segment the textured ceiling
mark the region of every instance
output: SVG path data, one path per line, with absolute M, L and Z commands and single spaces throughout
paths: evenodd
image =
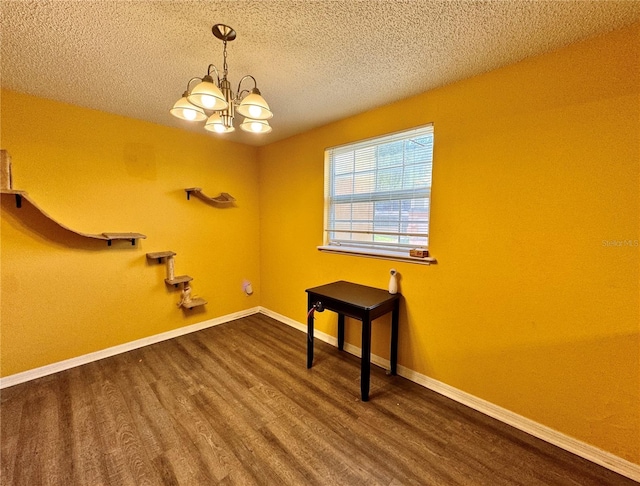
M 67 1 L 41 0 L 21 1 L 1 0 L 2 43 L 1 48 L 2 87 L 160 124 L 204 131 L 200 125 L 195 128 L 169 115 L 169 109 L 182 93 L 190 77 L 204 75 L 209 63 L 222 67 L 222 43 L 210 33 L 213 23 L 230 24 L 237 32 L 237 39 L 228 44 L 229 79 L 234 86 L 244 74 L 252 74 L 274 113 L 272 134 L 255 136 L 239 131 L 221 137 L 253 145 L 263 145 L 321 125 L 524 59 L 640 20 L 640 0 L 514 0 L 510 1 L 442 0 L 373 0 L 155 1 L 147 0 Z

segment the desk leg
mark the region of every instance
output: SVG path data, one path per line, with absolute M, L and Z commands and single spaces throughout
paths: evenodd
M 365 402 L 369 400 L 370 376 L 371 343 L 371 321 L 367 315 L 362 321 L 362 347 L 361 370 L 361 391 L 362 401 Z
M 313 303 L 310 294 L 308 297 L 308 304 L 307 331 L 308 329 L 307 338 L 307 368 L 311 368 L 313 363 L 314 349 L 314 317 L 311 311 L 313 307 Z
M 398 338 L 399 304 L 396 300 L 396 304 L 392 312 L 391 333 L 390 365 L 390 375 L 396 375 L 397 371 Z
M 338 348 L 339 350 L 343 350 L 344 346 L 344 328 L 345 318 L 344 314 L 339 313 L 338 316 L 338 333 L 337 337 L 338 341 Z

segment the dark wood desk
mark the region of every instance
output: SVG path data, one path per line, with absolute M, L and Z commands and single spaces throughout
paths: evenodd
M 311 288 L 306 290 L 308 297 L 308 317 L 307 368 L 311 368 L 313 363 L 314 345 L 313 339 L 314 329 L 314 318 L 312 310 L 319 301 L 324 308 L 338 313 L 338 348 L 343 351 L 344 343 L 344 317 L 348 316 L 362 321 L 361 393 L 362 401 L 368 401 L 370 384 L 371 332 L 371 322 L 377 318 L 387 313 L 392 312 L 390 358 L 390 374 L 395 376 L 397 365 L 398 330 L 400 294 L 391 294 L 386 290 L 361 285 L 344 281 L 338 281 L 333 283 Z

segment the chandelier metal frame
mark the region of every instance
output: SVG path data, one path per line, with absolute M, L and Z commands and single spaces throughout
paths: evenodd
M 267 120 L 272 118 L 273 114 L 258 88 L 256 79 L 251 75 L 245 75 L 239 81 L 237 90 L 234 92 L 228 79 L 227 43 L 236 39 L 236 31 L 230 26 L 223 24 L 215 24 L 212 28 L 212 34 L 223 42 L 223 61 L 222 78 L 215 64 L 209 64 L 206 75 L 202 77 L 193 77 L 188 81 L 186 90 L 170 111 L 172 115 L 184 120 L 198 122 L 206 120 L 204 129 L 218 133 L 226 133 L 233 132 L 235 128 L 233 124 L 236 112 L 245 118 L 240 125 L 241 130 L 253 133 L 269 133 L 272 129 Z M 244 81 L 249 79 L 253 81 L 253 89 L 241 89 Z M 201 81 L 191 89 L 192 83 L 197 80 Z

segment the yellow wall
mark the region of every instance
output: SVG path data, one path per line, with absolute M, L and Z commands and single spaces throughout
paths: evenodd
M 258 174 L 255 148 L 221 141 L 212 136 L 187 132 L 2 90 L 1 145 L 12 155 L 14 188 L 26 190 L 42 209 L 70 228 L 90 233 L 133 231 L 148 235 L 133 248 L 129 242 L 117 242 L 110 248 L 103 242 L 81 239 L 47 222 L 28 204 L 17 210 L 12 196 L 2 195 L 1 242 L 1 356 L 2 376 L 6 376 L 256 306 L 260 299 L 259 256 Z M 175 250 L 176 274 L 190 274 L 194 294 L 207 298 L 207 306 L 189 311 L 176 308 L 180 293 L 164 284 L 165 266 L 148 263 L 145 252 Z M 193 198 L 187 202 L 184 188 L 198 186 L 211 196 L 227 191 L 237 199 L 237 207 L 218 209 Z M 251 279 L 255 293 L 250 298 L 242 292 L 242 280 Z
M 635 26 L 356 116 L 262 148 L 259 152 L 260 175 L 262 306 L 300 322 L 306 322 L 306 288 L 341 279 L 385 288 L 390 267 L 398 268 L 404 301 L 400 329 L 399 364 L 640 464 L 640 384 L 639 241 L 640 79 L 639 23 Z M 323 148 L 428 123 L 435 123 L 431 249 L 439 264 L 430 267 L 318 252 L 315 247 L 323 242 Z M 388 358 L 388 320 L 374 327 L 373 352 Z M 317 314 L 317 329 L 335 335 L 336 315 Z M 358 345 L 359 324 L 352 323 L 348 339 Z M 624 246 L 608 246 L 603 241 L 632 241 Z

